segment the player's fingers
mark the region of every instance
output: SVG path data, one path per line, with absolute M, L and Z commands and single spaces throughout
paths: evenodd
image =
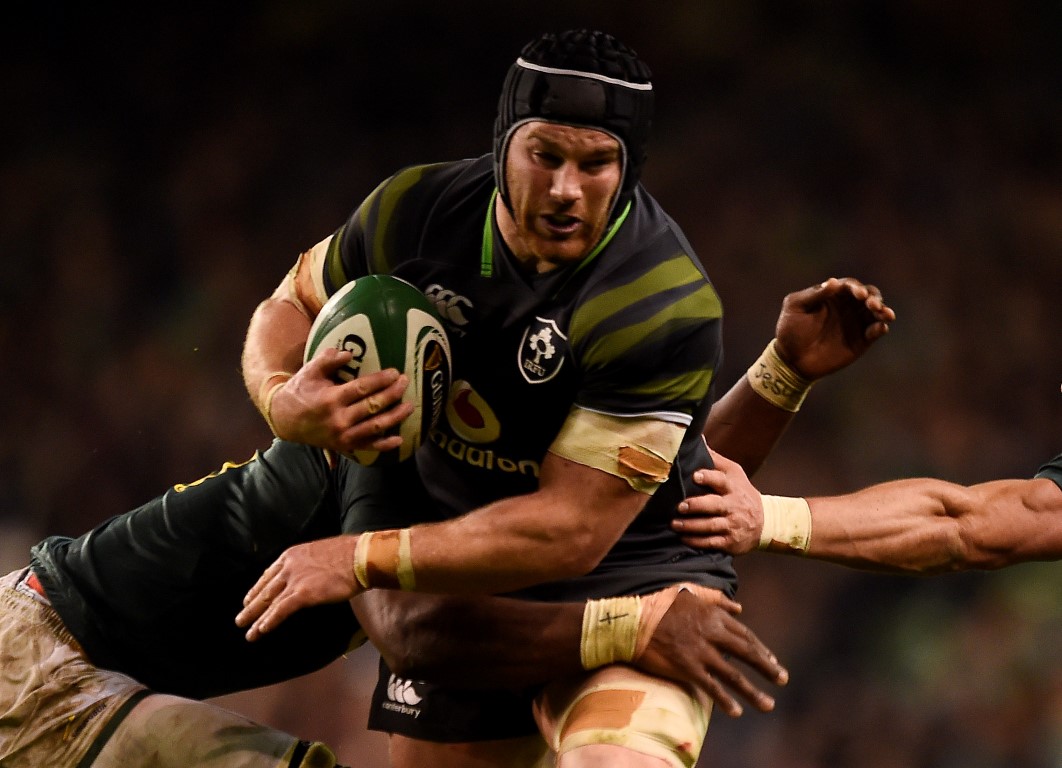
M 400 398 L 408 383 L 408 378 L 393 368 L 363 375 L 339 385 L 339 395 L 345 403 L 353 403 L 362 402 L 370 396 L 375 397 L 378 404 L 383 408 Z
M 264 589 L 266 589 L 273 577 L 279 573 L 282 567 L 279 559 L 271 563 L 255 583 L 248 591 L 245 596 L 243 602 L 244 606 L 246 606 L 256 599 Z
M 253 641 L 273 630 L 291 615 L 304 606 L 298 592 L 285 591 L 269 604 L 259 617 L 252 623 L 245 636 L 249 641 Z
M 718 590 L 712 589 L 707 589 L 698 585 L 694 585 L 701 589 L 706 593 L 711 593 L 711 597 L 712 601 L 732 615 L 737 616 L 743 611 L 742 605 L 736 601 L 728 597 Z
M 384 452 L 400 448 L 403 442 L 403 438 L 398 435 L 389 435 L 372 441 L 369 447 L 373 450 L 379 452 Z
M 841 285 L 836 278 L 829 278 L 823 282 L 789 294 L 783 299 L 783 307 L 799 308 L 805 311 L 819 304 L 840 290 Z
M 730 523 L 725 515 L 709 513 L 694 513 L 684 509 L 684 505 L 680 505 L 680 515 L 672 520 L 673 530 L 679 532 L 684 536 L 699 536 L 704 537 L 725 536 L 729 530 Z
M 783 686 L 787 684 L 789 679 L 788 670 L 782 665 L 774 654 L 755 634 L 750 628 L 735 618 L 728 615 L 725 619 L 726 633 L 719 639 L 717 644 L 720 650 L 754 669 L 776 685 Z
M 265 609 L 265 604 L 256 598 L 245 605 L 243 609 L 236 615 L 235 622 L 238 627 L 248 627 L 253 626 L 254 622 L 258 619 L 261 613 Z
M 743 715 L 743 708 L 718 680 L 706 672 L 700 682 L 700 687 L 714 703 L 715 707 L 734 719 Z
M 366 420 L 385 411 L 401 401 L 409 382 L 408 376 L 400 375 L 395 381 L 385 388 L 370 393 L 356 404 L 360 411 L 361 420 Z M 381 420 L 382 427 L 376 427 L 377 431 L 381 431 L 400 422 L 402 417 Z
M 337 447 L 345 451 L 359 450 L 369 447 L 378 451 L 390 450 L 399 447 L 402 443 L 402 437 L 389 433 L 413 413 L 414 405 L 408 402 L 395 405 L 374 416 L 361 418 L 348 427 L 337 439 Z M 356 407 L 364 411 L 364 404 Z
M 243 608 L 237 615 L 235 619 L 237 626 L 245 627 L 254 623 L 268 608 L 274 597 L 267 597 L 268 583 L 256 592 L 253 596 L 249 594 L 245 598 Z
M 681 515 L 688 516 L 696 515 L 707 516 L 719 516 L 727 513 L 721 492 L 717 492 L 694 496 L 690 496 L 680 502 L 676 508 Z
M 315 367 L 324 375 L 331 377 L 343 367 L 351 361 L 353 355 L 348 351 L 339 350 L 333 347 L 322 347 L 306 365 Z
M 722 468 L 712 469 L 703 468 L 695 471 L 692 477 L 695 483 L 701 486 L 718 491 L 726 487 L 726 475 Z
M 858 301 L 862 302 L 866 301 L 870 294 L 870 287 L 858 279 L 850 277 L 844 277 L 842 278 L 833 278 L 836 282 L 836 293 L 847 292 L 850 296 Z
M 864 335 L 867 341 L 875 341 L 888 333 L 890 329 L 889 323 L 885 322 L 876 322 L 868 325 L 864 331 Z
M 725 686 L 719 685 L 724 691 L 728 689 L 734 691 L 743 699 L 751 704 L 758 710 L 762 712 L 768 712 L 773 710 L 775 706 L 775 699 L 750 681 L 748 677 L 732 665 L 724 663 L 716 671 L 713 679 L 720 679 Z M 734 700 L 736 711 L 726 711 L 731 717 L 741 716 L 742 712 L 740 705 Z
M 375 407 L 380 411 L 388 409 L 401 401 L 408 387 L 409 381 L 409 377 L 402 373 L 396 378 L 394 382 L 382 390 L 370 395 Z
M 676 521 L 672 524 L 679 536 L 681 542 L 685 545 L 692 548 L 700 550 L 717 550 L 728 551 L 732 543 L 729 538 L 724 536 L 712 535 L 708 536 L 697 534 L 684 534 L 679 526 L 680 521 Z

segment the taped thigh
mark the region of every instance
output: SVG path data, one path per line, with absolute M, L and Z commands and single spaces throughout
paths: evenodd
M 677 768 L 689 768 L 695 764 L 706 736 L 711 710 L 702 706 L 691 692 L 672 682 L 649 676 L 623 665 L 612 665 L 570 682 L 553 683 L 535 702 L 535 716 L 544 737 L 558 756 L 584 746 L 603 744 L 617 746 L 660 759 Z

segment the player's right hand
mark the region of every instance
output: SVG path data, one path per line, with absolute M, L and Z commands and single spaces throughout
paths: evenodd
M 745 554 L 757 549 L 764 524 L 764 515 L 761 497 L 740 465 L 715 451 L 710 449 L 715 469 L 700 468 L 693 473 L 692 480 L 705 489 L 705 494 L 688 496 L 677 507 L 678 515 L 672 520 L 672 527 L 681 537 L 684 543 L 694 548 L 723 550 L 733 555 Z
M 344 453 L 361 450 L 388 451 L 401 446 L 401 436 L 386 434 L 412 413 L 413 404 L 400 402 L 408 384 L 408 377 L 392 368 L 362 376 L 337 384 L 336 374 L 351 360 L 351 353 L 325 347 L 277 391 L 271 403 L 270 416 L 278 436 L 284 439 Z
M 890 325 L 896 318 L 894 310 L 886 304 L 879 289 L 850 277 L 828 279 L 820 284 L 789 294 L 785 297 L 775 328 L 778 355 L 799 375 L 812 382 L 850 365 L 860 357 L 878 340 L 888 333 Z
M 697 585 L 688 584 L 669 588 L 643 597 L 643 615 L 663 608 L 664 612 L 645 643 L 640 630 L 637 651 L 631 663 L 648 673 L 694 686 L 701 698 L 708 697 L 729 716 L 738 718 L 744 711 L 736 697 L 744 699 L 761 712 L 770 712 L 775 706 L 775 699 L 752 682 L 733 661 L 740 661 L 749 666 L 774 685 L 785 686 L 790 675 L 776 657 L 751 630 L 737 618 L 741 611 L 741 606 L 718 591 Z
M 354 574 L 353 564 L 358 535 L 340 535 L 293 546 L 284 551 L 266 570 L 244 598 L 244 607 L 235 618 L 236 625 L 246 629 L 246 639 L 253 642 L 274 629 L 298 610 L 320 604 L 335 603 L 350 599 L 364 591 Z

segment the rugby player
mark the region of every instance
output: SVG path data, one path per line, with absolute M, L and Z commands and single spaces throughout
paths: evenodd
M 395 446 L 379 436 L 409 412 L 396 403 L 404 381 L 370 397 L 353 383 L 336 388 L 328 375 L 347 359 L 335 352 L 300 365 L 311 321 L 329 296 L 348 281 L 373 272 L 399 275 L 438 301 L 453 349 L 454 383 L 445 417 L 410 467 L 379 472 L 361 520 L 345 534 L 290 548 L 264 572 L 237 620 L 252 640 L 264 638 L 304 606 L 345 600 L 375 587 L 455 594 L 509 593 L 540 602 L 638 595 L 688 581 L 732 597 L 737 581 L 729 554 L 688 548 L 669 527 L 676 504 L 685 497 L 689 473 L 711 461 L 701 437 L 721 359 L 721 301 L 682 231 L 640 183 L 654 99 L 649 69 L 630 48 L 603 32 L 576 30 L 542 36 L 526 46 L 503 82 L 492 153 L 477 158 L 404 168 L 380 184 L 336 231 L 302 254 L 273 295 L 256 309 L 248 329 L 242 365 L 248 390 L 277 436 L 337 451 Z M 395 763 L 443 765 L 453 753 L 433 749 L 440 742 L 463 744 L 454 764 L 470 765 L 475 742 L 535 734 L 528 712 L 534 698 L 538 729 L 563 765 L 598 759 L 613 765 L 690 765 L 701 749 L 710 712 L 697 692 L 617 664 L 507 701 L 498 691 L 456 701 L 446 687 L 417 687 L 418 709 L 388 707 L 393 671 L 383 666 L 371 726 L 393 733 Z M 772 342 L 743 386 L 779 429 L 799 406 L 812 378 Z M 868 287 L 838 280 L 818 289 L 856 300 L 862 323 L 849 341 L 857 354 L 886 331 L 893 314 Z M 629 634 L 630 626 L 611 615 L 599 628 L 601 635 Z
M 288 544 L 341 531 L 342 504 L 350 501 L 348 474 L 335 468 L 320 449 L 279 441 L 247 463 L 230 465 L 198 482 L 176 486 L 139 508 L 114 517 L 79 538 L 52 536 L 33 547 L 29 565 L 0 579 L 0 764 L 8 768 L 185 768 L 332 768 L 336 757 L 326 745 L 301 741 L 207 702 L 205 698 L 266 685 L 319 669 L 364 642 L 365 636 L 349 603 L 306 609 L 264 640 L 249 645 L 232 620 L 246 591 L 269 562 Z M 585 615 L 599 615 L 607 606 L 551 605 L 498 598 L 467 600 L 409 595 L 398 618 L 374 611 L 367 626 L 382 653 L 399 671 L 469 685 L 524 687 L 581 670 L 580 640 Z M 726 656 L 742 660 L 774 683 L 785 683 L 786 673 L 762 643 L 735 616 L 740 607 L 714 592 L 673 588 L 644 598 L 629 662 L 653 674 L 695 682 L 710 695 L 719 695 L 729 711 L 738 706 L 724 686 L 765 712 L 774 705 Z

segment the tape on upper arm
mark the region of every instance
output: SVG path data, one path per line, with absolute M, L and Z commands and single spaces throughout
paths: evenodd
M 577 463 L 598 469 L 626 480 L 633 489 L 651 495 L 667 478 L 681 442 L 684 430 L 680 425 L 651 417 L 619 417 L 574 407 L 550 448 L 551 452 Z
M 323 266 L 333 235 L 330 235 L 307 251 L 303 252 L 286 278 L 288 291 L 287 297 L 302 313 L 311 318 L 316 316 L 328 298 L 323 279 Z

